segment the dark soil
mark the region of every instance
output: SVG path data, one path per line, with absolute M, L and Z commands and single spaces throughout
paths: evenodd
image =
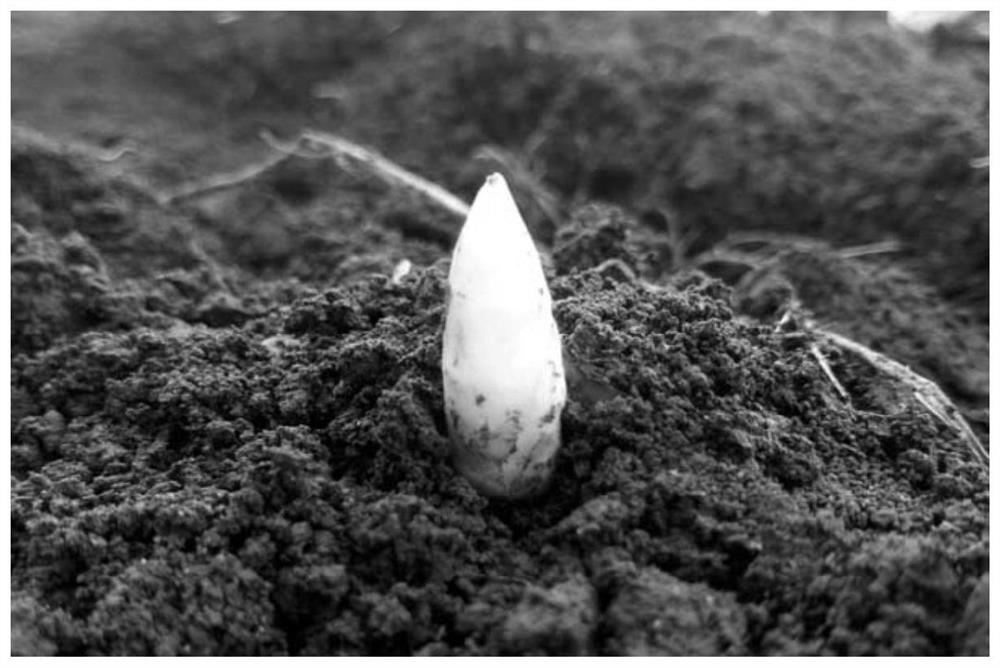
M 247 15 L 18 15 L 13 17 L 11 534 L 12 648 L 15 654 L 311 655 L 988 654 L 989 477 L 957 435 L 877 371 L 840 350 L 822 349 L 850 398 L 842 399 L 814 357 L 808 326 L 774 325 L 789 312 L 883 352 L 938 383 L 988 443 L 988 171 L 974 162 L 987 154 L 988 67 L 985 47 L 973 39 L 952 47 L 889 29 L 880 15 Z M 450 466 L 439 365 L 449 251 L 460 222 L 425 200 L 330 161 L 291 160 L 249 184 L 169 206 L 157 195 L 268 155 L 255 133 L 264 126 L 287 138 L 308 124 L 360 141 L 469 200 L 492 165 L 477 148 L 488 144 L 516 154 L 559 201 L 555 210 L 515 187 L 545 255 L 571 383 L 552 489 L 543 498 L 515 503 L 482 498 Z M 739 269 L 694 260 L 747 228 L 773 234 Z M 899 251 L 855 257 L 843 247 L 892 239 Z M 94 157 L 125 142 L 139 149 L 109 162 Z M 398 282 L 389 277 L 404 258 L 414 267 Z

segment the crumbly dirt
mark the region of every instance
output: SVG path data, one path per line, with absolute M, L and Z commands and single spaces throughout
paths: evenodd
M 818 364 L 808 329 L 774 325 L 787 311 L 867 344 L 940 383 L 988 445 L 986 286 L 985 243 L 987 173 L 958 167 L 985 150 L 985 88 L 977 44 L 942 55 L 865 17 L 656 17 L 669 39 L 621 16 L 347 16 L 335 23 L 261 15 L 210 25 L 184 14 L 158 24 L 129 15 L 58 21 L 23 13 L 15 21 L 14 116 L 12 149 L 11 572 L 13 652 L 32 655 L 915 655 L 988 654 L 989 484 L 986 472 L 955 433 L 868 366 L 826 345 L 820 347 L 849 396 L 842 397 Z M 250 184 L 181 203 L 164 205 L 158 194 L 254 159 L 250 131 L 265 115 L 286 129 L 307 122 L 363 139 L 414 170 L 468 197 L 483 176 L 469 149 L 486 142 L 533 153 L 527 161 L 558 196 L 566 218 L 547 221 L 522 190 L 531 225 L 553 229 L 543 249 L 566 361 L 569 392 L 553 486 L 543 497 L 519 503 L 485 499 L 451 468 L 439 368 L 449 250 L 459 222 L 426 201 L 329 161 L 292 160 Z M 811 235 L 815 242 L 778 244 L 736 273 L 698 271 L 689 260 L 748 222 L 775 233 Z M 105 163 L 93 156 L 113 130 L 143 143 L 142 153 Z M 891 237 L 904 241 L 898 253 L 854 257 L 839 248 Z M 298 78 L 330 76 L 336 99 L 309 98 L 300 79 L 278 76 L 292 66 Z M 74 67 L 100 72 L 89 92 L 67 70 L 42 67 L 69 54 Z M 170 38 L 205 39 L 185 58 L 155 51 Z M 309 54 L 331 34 L 343 39 L 323 60 Z M 809 86 L 829 87 L 822 120 Z M 611 40 L 613 57 L 592 52 L 595 34 Z M 300 50 L 281 51 L 279 35 L 299 35 Z M 913 148 L 928 132 L 942 138 L 931 150 Z M 826 60 L 803 46 L 819 38 L 829 49 Z M 389 278 L 403 258 L 414 267 L 397 281 Z M 739 67 L 751 67 L 756 80 L 737 85 Z M 780 170 L 754 167 L 779 155 Z M 409 78 L 439 67 L 437 79 Z M 879 81 L 896 87 L 872 97 Z

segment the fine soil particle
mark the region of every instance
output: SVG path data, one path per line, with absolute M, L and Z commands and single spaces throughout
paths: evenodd
M 720 655 L 987 654 L 988 650 L 989 477 L 959 438 L 910 397 L 893 395 L 875 370 L 826 350 L 850 400 L 842 398 L 816 359 L 808 332 L 777 328 L 753 285 L 780 285 L 821 323 L 909 364 L 938 381 L 969 412 L 986 409 L 985 330 L 921 277 L 886 260 L 843 258 L 828 244 L 781 253 L 727 283 L 683 266 L 683 242 L 655 229 L 659 215 L 638 215 L 652 153 L 624 145 L 577 175 L 575 151 L 619 145 L 619 134 L 574 145 L 555 122 L 547 131 L 552 184 L 623 205 L 582 206 L 555 229 L 549 272 L 554 314 L 562 334 L 569 392 L 552 486 L 541 498 L 518 502 L 484 499 L 451 467 L 440 372 L 448 249 L 455 222 L 413 195 L 373 186 L 358 173 L 278 171 L 251 187 L 194 204 L 162 205 L 146 186 L 70 150 L 19 134 L 12 147 L 11 573 L 13 653 L 33 655 Z M 457 146 L 483 135 L 498 142 L 538 124 L 531 111 L 547 102 L 572 126 L 574 105 L 594 99 L 595 116 L 649 121 L 632 89 L 639 66 L 631 60 L 608 64 L 624 84 L 618 89 L 565 54 L 548 53 L 544 22 L 517 29 L 515 44 L 473 48 L 466 61 L 450 63 L 445 82 L 473 93 L 421 117 L 431 127 L 450 122 Z M 708 55 L 671 97 L 692 105 L 733 83 L 700 70 L 736 53 L 779 77 L 803 75 L 787 59 L 815 29 L 803 24 L 766 49 L 756 33 L 719 40 L 720 28 L 691 30 Z M 686 173 L 686 191 L 669 194 L 718 229 L 739 226 L 743 210 L 715 198 L 754 176 L 705 138 L 699 165 L 663 164 Z M 820 150 L 787 153 L 779 138 L 754 140 L 790 156 L 778 171 L 795 182 L 780 196 L 777 183 L 727 195 L 785 215 L 774 228 L 784 230 L 810 184 L 795 162 Z M 848 63 L 850 46 L 905 71 L 919 67 L 915 48 L 880 32 L 867 42 L 831 37 Z M 365 38 L 329 58 L 339 68 L 384 49 L 380 21 L 352 22 Z M 477 83 L 498 62 L 528 77 L 516 102 Z M 948 191 L 952 213 L 965 211 L 960 191 L 980 189 L 936 162 L 926 166 Z M 939 210 L 920 195 L 901 210 L 896 195 L 866 210 L 914 213 L 915 226 Z M 747 116 L 746 135 L 780 109 L 746 100 L 724 108 Z M 456 159 L 422 171 L 448 183 L 472 181 Z M 938 123 L 970 129 L 944 148 L 948 158 L 978 133 L 968 118 L 945 116 Z M 433 142 L 411 122 L 405 126 L 417 156 Z M 403 30 L 406 43 L 434 43 L 428 32 Z M 941 285 L 962 282 L 971 269 L 956 266 Z M 392 281 L 393 266 L 406 257 L 414 268 Z M 383 146 L 398 149 L 406 137 L 389 130 Z M 569 86 L 557 96 L 549 83 L 570 73 Z M 668 48 L 646 34 L 643 49 Z M 684 40 L 670 62 L 684 66 Z M 788 129 L 814 120 L 787 118 Z M 923 132 L 928 115 L 907 131 Z

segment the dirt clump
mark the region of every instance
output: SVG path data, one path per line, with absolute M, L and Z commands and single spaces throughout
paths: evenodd
M 17 653 L 364 654 L 875 652 L 947 653 L 970 643 L 963 605 L 987 569 L 987 477 L 930 417 L 915 409 L 895 415 L 867 414 L 842 403 L 804 346 L 766 327 L 736 321 L 725 285 L 694 273 L 656 291 L 617 275 L 575 269 L 551 281 L 556 314 L 575 373 L 564 418 L 564 444 L 550 494 L 525 505 L 483 500 L 450 468 L 438 369 L 446 265 L 416 268 L 395 285 L 382 274 L 301 295 L 240 323 L 134 322 L 117 330 L 84 323 L 63 340 L 15 355 L 12 517 L 15 599 L 25 612 L 15 620 Z M 591 557 L 617 551 L 629 557 L 611 570 Z M 51 254 L 53 265 L 68 272 L 65 255 Z

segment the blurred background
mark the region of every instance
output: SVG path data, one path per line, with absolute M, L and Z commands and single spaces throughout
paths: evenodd
M 364 144 L 468 200 L 495 163 L 524 171 L 533 185 L 552 197 L 553 206 L 527 212 L 543 244 L 558 221 L 546 220 L 589 200 L 616 204 L 649 226 L 685 239 L 670 259 L 676 266 L 736 231 L 764 231 L 818 238 L 839 246 L 891 241 L 900 245 L 893 257 L 985 325 L 988 317 L 988 29 L 986 12 L 907 17 L 880 13 L 14 13 L 12 21 L 12 123 L 118 153 L 107 166 L 163 190 L 257 161 L 273 151 L 259 138 L 262 128 L 285 140 L 312 126 Z M 308 164 L 286 170 L 266 187 L 216 211 L 223 240 L 247 268 L 309 277 L 311 269 L 295 262 L 297 229 L 310 202 L 325 200 L 327 209 L 309 215 L 330 217 L 331 190 L 350 200 L 364 231 L 382 225 L 419 240 L 424 250 L 407 253 L 417 262 L 448 252 L 454 228 L 434 220 L 440 213 L 381 200 L 376 192 L 341 182 L 327 169 Z

